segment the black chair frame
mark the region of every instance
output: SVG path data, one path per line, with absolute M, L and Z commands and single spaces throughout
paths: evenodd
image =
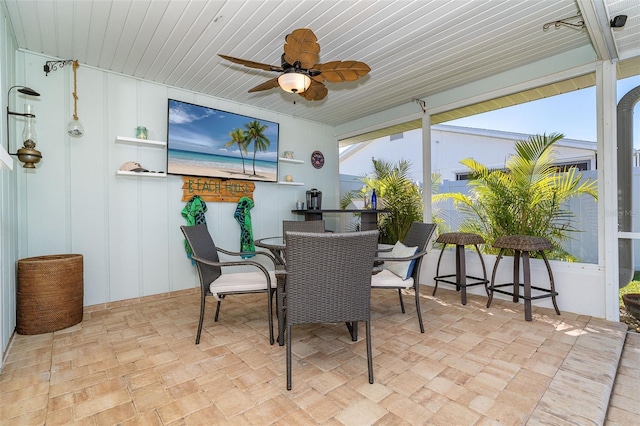
M 218 253 L 233 257 L 252 255 L 266 256 L 275 268 L 276 262 L 275 258 L 269 253 L 257 251 L 253 252 L 242 252 L 230 251 L 216 246 L 205 224 L 199 224 L 194 226 L 180 226 L 182 231 L 193 252 L 191 258 L 196 262 L 201 290 L 201 303 L 199 320 L 195 344 L 199 344 L 202 330 L 206 303 L 206 297 L 215 295 L 210 291 L 210 284 L 222 275 L 222 268 L 236 266 L 249 266 L 257 268 L 265 275 L 267 282 L 267 290 L 217 292 L 217 303 L 214 321 L 218 321 L 222 300 L 228 295 L 268 292 L 268 320 L 270 332 L 270 343 L 274 344 L 273 318 L 272 299 L 276 289 L 275 283 L 271 283 L 269 272 L 261 263 L 252 260 L 220 261 Z
M 413 279 L 413 290 L 415 294 L 415 301 L 418 319 L 421 333 L 424 333 L 424 328 L 422 315 L 420 305 L 420 297 L 419 293 L 420 285 L 420 273 L 424 257 L 428 254 L 429 244 L 436 230 L 436 225 L 431 223 L 413 222 L 406 236 L 401 242 L 408 247 L 418 247 L 418 252 L 411 256 L 391 259 L 387 257 L 376 257 L 374 261 L 379 262 L 404 261 L 416 260 L 411 276 Z M 375 286 L 374 289 L 397 289 L 402 313 L 405 313 L 405 309 L 402 292 L 403 288 L 396 286 L 384 287 L 386 286 Z M 378 250 L 378 253 L 390 252 L 392 248 Z

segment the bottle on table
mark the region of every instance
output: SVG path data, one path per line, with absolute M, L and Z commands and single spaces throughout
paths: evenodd
M 371 197 L 371 206 L 372 210 L 376 210 L 377 208 L 377 197 L 375 189 L 374 188 Z

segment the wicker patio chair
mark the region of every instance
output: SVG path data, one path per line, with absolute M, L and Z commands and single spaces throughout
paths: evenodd
M 283 231 L 282 233 L 283 239 L 288 231 L 300 232 L 325 233 L 325 221 L 323 220 L 298 221 L 292 220 L 282 220 L 282 227 Z M 284 263 L 286 252 L 282 252 L 278 254 Z
M 378 230 L 353 233 L 308 233 L 288 232 L 285 237 L 287 250 L 286 305 L 285 312 L 287 389 L 291 390 L 291 342 L 292 326 L 298 324 L 346 322 L 353 339 L 357 339 L 357 321 L 365 321 L 369 383 L 373 383 L 373 371 L 370 316 L 371 271 L 377 246 Z
M 227 261 L 220 261 L 218 252 L 231 256 L 240 256 L 247 253 L 229 251 L 216 246 L 205 224 L 200 224 L 193 226 L 184 226 L 180 227 L 186 239 L 192 250 L 192 259 L 196 262 L 201 288 L 201 301 L 200 314 L 196 340 L 196 344 L 199 344 L 202 330 L 206 299 L 207 295 L 217 298 L 217 306 L 214 321 L 218 321 L 221 303 L 225 296 L 232 294 L 242 294 L 263 292 L 267 293 L 267 310 L 270 338 L 270 343 L 274 344 L 274 337 L 272 313 L 272 296 L 276 288 L 276 278 L 273 271 L 269 271 L 261 264 L 254 260 L 247 259 Z M 244 272 L 222 273 L 223 268 L 234 266 L 248 266 L 258 269 L 250 272 Z M 262 252 L 251 252 L 252 254 L 266 256 L 275 267 L 275 260 L 270 253 Z
M 430 241 L 434 234 L 436 228 L 435 224 L 417 222 L 413 222 L 405 238 L 403 239 L 402 244 L 407 247 L 417 247 L 415 254 L 401 257 L 389 257 L 391 253 L 391 249 L 378 251 L 379 257 L 376 257 L 375 261 L 384 261 L 386 266 L 392 263 L 414 261 L 414 265 L 409 267 L 409 276 L 405 278 L 397 275 L 389 269 L 384 269 L 372 277 L 371 284 L 373 288 L 397 289 L 399 297 L 402 312 L 405 313 L 405 309 L 402 294 L 402 290 L 414 289 L 416 307 L 419 324 L 421 332 L 424 333 L 424 328 L 420 306 L 419 288 L 420 284 L 420 272 L 424 256 L 427 254 Z
M 288 231 L 301 232 L 310 232 L 321 233 L 325 232 L 325 220 L 300 221 L 288 220 L 283 220 L 282 224 L 283 228 L 283 237 Z
M 283 239 L 287 232 L 300 232 L 325 233 L 325 221 L 323 220 L 298 221 L 294 220 L 282 220 L 282 233 Z M 278 341 L 281 346 L 284 345 L 284 315 L 280 314 L 281 311 L 284 304 L 284 293 L 283 286 L 281 283 L 280 289 L 277 293 L 277 299 L 278 327 Z M 274 254 L 281 264 L 285 264 L 286 250 L 284 250 Z M 280 268 L 276 268 L 276 277 L 282 280 L 286 279 L 281 275 L 284 269 L 279 267 Z

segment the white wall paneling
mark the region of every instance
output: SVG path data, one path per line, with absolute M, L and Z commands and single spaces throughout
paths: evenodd
M 1 369 L 5 351 L 16 325 L 16 262 L 18 258 L 18 217 L 16 183 L 17 168 L 21 167 L 21 163 L 15 161 L 13 156 L 6 161 L 13 163 L 13 171 L 4 166 L 0 166 L 0 342 L 1 346 L 0 357 L 0 369 Z M 5 9 L 0 7 L 0 89 L 3 115 L 6 110 L 6 94 L 9 89 L 17 81 L 23 83 L 22 75 L 19 79 L 15 67 L 14 52 L 16 48 L 15 38 L 11 33 L 5 14 Z M 0 121 L 0 137 L 2 141 L 2 146 L 6 148 L 8 143 L 6 139 L 7 129 L 5 116 Z M 9 120 L 12 138 L 16 133 L 16 120 Z M 16 103 L 12 101 L 12 110 Z M 17 141 L 17 136 L 12 140 Z M 12 147 L 16 146 L 12 143 Z
M 125 161 L 137 161 L 149 170 L 166 170 L 166 148 L 114 142 L 118 136 L 134 137 L 137 125 L 148 127 L 149 139 L 167 141 L 167 99 L 172 98 L 280 123 L 279 151 L 293 150 L 298 158 L 307 159 L 316 148 L 324 152 L 329 166 L 317 171 L 307 162 L 295 166 L 288 172 L 306 185 L 295 187 L 257 181 L 254 195 L 255 206 L 251 211 L 255 238 L 281 234 L 281 220 L 296 218 L 290 211 L 309 188 L 327 188 L 323 202 L 337 209 L 337 198 L 328 195 L 337 184 L 337 144 L 332 127 L 181 90 L 81 65 L 78 71 L 78 115 L 85 128 L 85 137 L 75 139 L 67 136 L 64 130 L 72 112 L 72 88 L 71 67 L 65 67 L 45 76 L 41 66 L 50 58 L 28 52 L 19 52 L 18 59 L 25 69 L 29 86 L 40 89 L 42 95 L 36 108 L 36 126 L 44 159 L 35 171 L 19 173 L 20 202 L 24 205 L 25 221 L 19 237 L 27 240 L 26 249 L 21 257 L 71 252 L 84 254 L 85 306 L 157 294 L 195 287 L 197 282 L 195 269 L 187 258 L 179 225 L 187 224 L 182 215 L 182 177 L 169 175 L 165 180 L 115 175 Z M 240 227 L 234 217 L 236 203 L 208 203 L 207 224 L 218 245 L 234 250 L 240 246 Z

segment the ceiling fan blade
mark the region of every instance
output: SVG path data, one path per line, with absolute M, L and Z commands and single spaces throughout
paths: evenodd
M 249 93 L 267 90 L 277 87 L 279 87 L 278 78 L 276 77 L 258 85 L 248 90 Z
M 319 58 L 320 46 L 317 42 L 317 38 L 313 32 L 313 31 L 307 28 L 301 28 L 295 30 L 285 37 L 284 54 L 284 58 L 287 63 L 293 65 L 297 62 L 299 62 L 302 69 L 310 69 L 318 62 Z
M 355 61 L 334 61 L 321 64 L 317 64 L 314 69 L 321 71 L 321 76 L 327 81 L 335 83 L 354 81 L 370 72 L 370 68 L 366 63 Z
M 283 71 L 282 67 L 278 66 L 251 61 L 220 54 L 217 55 L 222 58 L 231 62 L 246 66 L 251 68 L 260 69 L 268 71 L 274 71 L 281 72 Z
M 307 100 L 320 100 L 326 97 L 328 93 L 328 90 L 325 85 L 312 79 L 310 87 L 299 95 L 303 97 Z

